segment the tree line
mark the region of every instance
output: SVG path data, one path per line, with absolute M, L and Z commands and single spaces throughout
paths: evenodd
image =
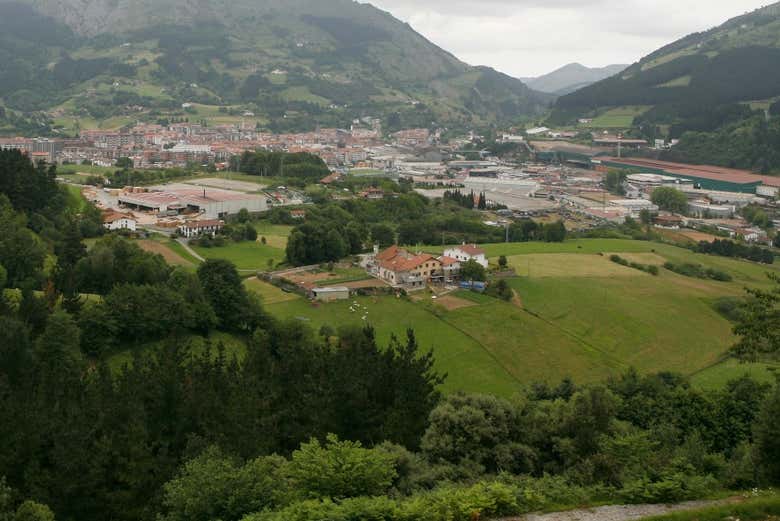
M 703 241 L 696 246 L 696 251 L 700 253 L 710 254 L 728 257 L 740 258 L 766 264 L 774 264 L 775 259 L 775 255 L 770 249 L 761 247 L 756 245 L 751 246 L 739 243 L 729 240 L 723 240 L 717 239 L 711 242 Z
M 233 157 L 230 162 L 231 170 L 240 172 L 255 176 L 289 178 L 316 182 L 330 174 L 330 170 L 321 158 L 309 153 L 299 153 L 267 152 L 260 151 L 256 152 L 246 152 L 239 157 Z

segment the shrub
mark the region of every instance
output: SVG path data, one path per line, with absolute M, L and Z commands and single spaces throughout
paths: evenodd
M 627 483 L 620 494 L 625 501 L 633 503 L 670 503 L 699 498 L 706 496 L 708 492 L 718 489 L 718 481 L 711 476 L 703 476 L 691 475 L 681 472 L 661 476 L 658 480 L 652 480 L 646 477 Z
M 722 271 L 709 268 L 705 269 L 702 265 L 689 263 L 677 264 L 669 262 L 664 264 L 664 268 L 668 270 L 687 277 L 703 279 L 709 279 L 717 281 L 728 282 L 733 280 L 730 274 Z

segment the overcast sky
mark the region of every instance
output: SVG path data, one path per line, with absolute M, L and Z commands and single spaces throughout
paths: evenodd
M 768 4 L 770 0 L 434 0 L 370 0 L 373 4 L 410 23 L 415 29 L 440 46 L 472 65 L 488 65 L 516 77 L 539 76 L 571 62 L 579 62 L 591 67 L 620 63 L 630 64 L 660 47 L 690 33 L 720 25 L 728 19 Z

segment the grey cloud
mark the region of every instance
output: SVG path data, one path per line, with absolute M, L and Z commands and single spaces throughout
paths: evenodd
M 488 65 L 516 76 L 529 76 L 542 74 L 567 63 L 578 61 L 590 66 L 600 66 L 612 63 L 631 63 L 661 46 L 692 32 L 708 29 L 732 17 L 762 6 L 767 0 L 740 0 L 737 7 L 734 2 L 719 0 L 601 0 L 372 0 L 373 4 L 408 22 L 416 29 L 434 42 L 470 63 Z

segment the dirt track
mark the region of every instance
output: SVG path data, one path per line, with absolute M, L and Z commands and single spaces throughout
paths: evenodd
M 137 243 L 143 250 L 152 253 L 159 254 L 170 264 L 181 266 L 192 266 L 192 263 L 165 245 L 151 240 L 142 240 Z
M 671 505 L 620 505 L 599 507 L 591 509 L 583 509 L 564 512 L 544 514 L 534 514 L 513 518 L 507 518 L 497 521 L 632 521 L 654 516 L 662 515 L 675 512 L 705 508 L 729 503 L 734 501 L 734 499 L 715 501 L 695 501 Z

